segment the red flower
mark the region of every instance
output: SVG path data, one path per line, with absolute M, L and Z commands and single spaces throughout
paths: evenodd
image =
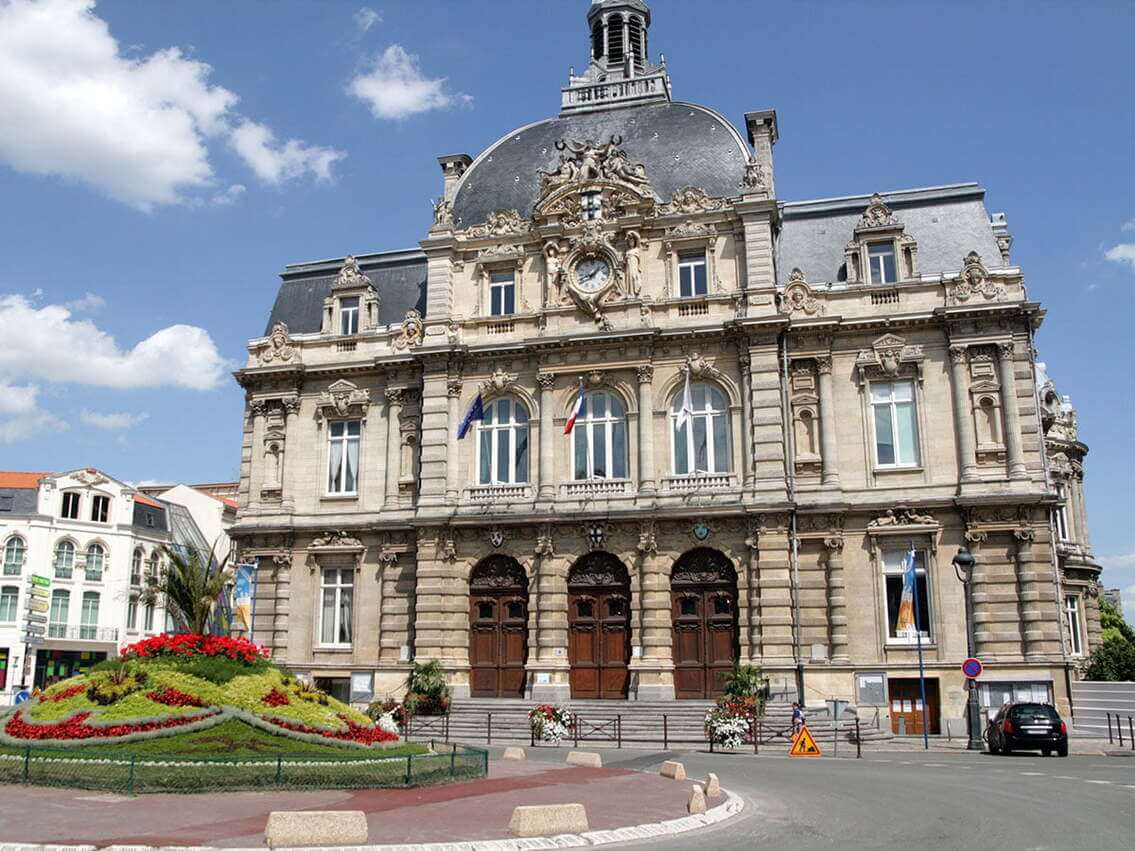
M 341 713 L 338 717 L 345 723 L 348 728 L 346 732 L 340 732 L 309 727 L 299 723 L 273 717 L 263 719 L 276 726 L 290 731 L 320 736 L 324 738 L 358 743 L 365 745 L 372 745 L 380 743 L 398 741 L 399 737 L 376 726 L 368 727 L 356 723 Z
M 77 684 L 69 687 L 49 696 L 42 697 L 41 701 L 45 703 L 61 702 L 82 692 L 87 689 L 87 684 Z
M 290 704 L 290 700 L 287 695 L 277 689 L 273 688 L 270 692 L 261 699 L 261 702 L 267 706 L 276 707 Z
M 151 691 L 146 694 L 147 698 L 156 702 L 173 707 L 193 706 L 194 707 L 204 707 L 208 705 L 193 696 L 170 687 L 166 687 L 160 691 Z
M 9 719 L 4 728 L 5 733 L 14 738 L 28 740 L 76 740 L 92 738 L 117 738 L 141 732 L 147 732 L 187 725 L 209 717 L 214 713 L 207 713 L 185 717 L 177 717 L 141 723 L 125 723 L 107 726 L 92 726 L 85 723 L 92 712 L 79 712 L 62 722 L 51 724 L 29 724 L 23 719 L 23 710 L 17 710 Z
M 208 636 L 196 634 L 162 634 L 127 646 L 121 652 L 122 658 L 151 658 L 163 656 L 190 658 L 197 656 L 223 656 L 236 661 L 253 662 L 260 658 L 268 658 L 268 651 L 246 639 L 223 636 Z

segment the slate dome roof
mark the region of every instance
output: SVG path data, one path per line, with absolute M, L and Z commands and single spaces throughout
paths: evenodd
M 563 115 L 516 129 L 486 149 L 470 166 L 462 177 L 453 205 L 457 228 L 466 228 L 484 222 L 491 211 L 515 209 L 524 217 L 531 214 L 539 193 L 539 171 L 553 171 L 560 159 L 554 144 L 561 140 L 606 142 L 613 134 L 623 137 L 622 148 L 632 162 L 644 163 L 651 186 L 662 201 L 668 201 L 676 190 L 690 185 L 704 189 L 711 197 L 732 197 L 738 195 L 749 153 L 744 140 L 727 119 L 709 108 L 684 102 L 666 102 Z

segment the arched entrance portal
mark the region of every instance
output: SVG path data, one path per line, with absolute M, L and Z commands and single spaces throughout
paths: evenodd
M 502 555 L 493 555 L 484 559 L 475 566 L 470 576 L 470 628 L 471 696 L 476 697 L 523 697 L 525 684 L 525 666 L 527 654 L 528 584 L 524 570 L 515 559 Z
M 715 549 L 699 548 L 686 553 L 674 563 L 671 578 L 674 677 L 676 697 L 680 699 L 700 699 L 716 697 L 722 693 L 724 676 L 733 668 L 739 655 L 736 572 L 728 559 Z
M 568 578 L 569 606 L 569 650 L 571 697 L 577 699 L 625 699 L 629 684 L 630 638 L 630 589 L 628 572 L 620 560 L 607 552 L 593 552 L 580 558 L 571 568 Z

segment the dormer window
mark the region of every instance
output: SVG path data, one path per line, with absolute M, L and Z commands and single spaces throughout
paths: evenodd
M 603 216 L 601 193 L 597 192 L 589 192 L 581 194 L 580 199 L 580 210 L 582 219 L 586 221 L 601 220 Z
M 339 309 L 339 327 L 341 336 L 353 336 L 359 333 L 359 323 L 360 301 L 359 297 L 340 298 Z
M 102 495 L 95 495 L 92 500 L 90 518 L 92 522 L 104 523 L 108 522 L 110 497 Z
M 684 253 L 679 256 L 678 270 L 679 274 L 680 294 L 681 298 L 698 298 L 706 296 L 708 291 L 706 255 L 704 251 L 689 253 Z
M 61 518 L 66 519 L 78 519 L 80 511 L 80 494 L 76 492 L 65 492 L 62 496 L 62 501 Z
M 872 243 L 868 245 L 868 251 L 870 278 L 871 284 L 892 284 L 897 282 L 895 251 L 893 242 Z
M 515 274 L 511 272 L 495 272 L 490 274 L 490 315 L 495 316 L 509 316 L 515 314 Z

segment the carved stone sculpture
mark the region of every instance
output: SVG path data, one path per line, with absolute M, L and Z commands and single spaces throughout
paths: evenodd
M 659 207 L 658 212 L 663 215 L 674 214 L 687 214 L 717 210 L 723 208 L 726 202 L 719 198 L 711 198 L 704 189 L 691 186 L 687 186 L 676 191 L 670 202 Z
M 406 314 L 401 326 L 401 331 L 399 335 L 394 341 L 393 345 L 395 349 L 402 350 L 418 346 L 423 342 L 425 327 L 420 314 L 416 309 L 409 309 Z
M 825 306 L 815 298 L 800 269 L 794 268 L 790 275 L 789 281 L 785 289 L 781 305 L 781 312 L 788 314 L 802 313 L 809 316 L 825 313 Z
M 896 226 L 898 223 L 889 207 L 884 203 L 882 197 L 876 192 L 872 197 L 859 222 L 858 228 L 876 228 L 892 226 Z
M 373 286 L 372 280 L 360 270 L 358 262 L 354 256 L 348 256 L 345 261 L 337 276 L 333 286 L 334 290 Z
M 642 271 L 641 244 L 641 238 L 637 231 L 629 231 L 626 236 L 627 247 L 624 253 L 625 267 L 625 286 L 627 297 L 637 298 L 641 293 Z
M 259 352 L 259 361 L 264 365 L 275 361 L 288 362 L 295 356 L 295 348 L 290 342 L 287 324 L 278 321 L 273 327 L 269 339 L 268 345 Z
M 987 300 L 1000 299 L 1004 293 L 1003 288 L 990 278 L 980 256 L 976 251 L 970 251 L 964 259 L 962 271 L 949 287 L 948 294 L 951 301 L 955 303 L 964 303 L 975 297 L 982 297 Z

